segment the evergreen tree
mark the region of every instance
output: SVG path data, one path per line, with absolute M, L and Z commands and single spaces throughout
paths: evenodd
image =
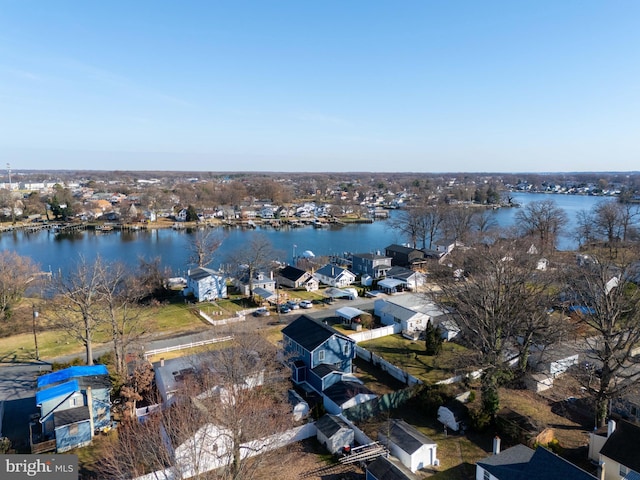
M 425 334 L 425 342 L 426 354 L 431 356 L 439 354 L 441 350 L 442 346 L 443 340 L 441 336 L 441 332 L 439 328 L 434 328 L 431 320 L 429 320 L 426 327 Z

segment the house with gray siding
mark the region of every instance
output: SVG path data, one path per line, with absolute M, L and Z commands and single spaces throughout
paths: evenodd
M 392 259 L 389 257 L 377 254 L 366 253 L 352 254 L 352 265 L 351 270 L 357 275 L 363 276 L 364 275 L 368 275 L 375 279 L 382 278 L 386 276 L 387 271 L 391 269 L 392 265 L 391 263 Z

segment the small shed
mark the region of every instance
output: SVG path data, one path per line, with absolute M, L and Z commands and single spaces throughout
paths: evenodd
M 386 293 L 396 293 L 400 288 L 406 284 L 401 280 L 391 278 L 387 278 L 387 279 L 379 281 L 376 287 Z
M 336 310 L 337 316 L 341 318 L 343 324 L 350 325 L 354 323 L 358 324 L 361 323 L 362 315 L 369 315 L 363 311 L 353 307 L 343 307 Z
M 401 463 L 413 473 L 425 467 L 439 464 L 437 457 L 437 444 L 432 440 L 404 421 L 397 419 L 393 419 L 384 424 L 378 433 L 378 440 L 387 447 L 394 456 L 399 459 Z
M 378 457 L 377 459 L 366 466 L 366 480 L 413 480 L 414 477 L 407 472 L 404 472 L 401 464 L 397 463 L 392 458 Z
M 339 417 L 334 415 L 326 414 L 316 422 L 317 436 L 318 441 L 328 449 L 330 453 L 335 454 L 341 452 L 344 446 L 352 446 L 354 442 L 354 431 L 348 426 L 346 422 Z
M 467 409 L 463 404 L 456 400 L 452 400 L 446 404 L 438 407 L 437 418 L 446 428 L 456 432 L 460 430 L 464 430 L 464 423 L 467 413 Z

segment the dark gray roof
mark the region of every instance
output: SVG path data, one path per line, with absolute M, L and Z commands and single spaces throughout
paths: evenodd
M 408 480 L 412 477 L 407 476 L 400 468 L 392 463 L 392 461 L 384 457 L 378 457 L 375 461 L 371 462 L 365 469 L 378 480 Z
M 309 351 L 312 351 L 334 335 L 340 335 L 336 331 L 305 315 L 302 315 L 295 320 L 283 329 L 282 333 Z
M 82 390 L 84 390 L 89 386 L 93 389 L 111 389 L 111 381 L 109 375 L 95 375 L 93 376 L 86 376 L 77 378 L 78 383 Z
M 335 372 L 341 373 L 341 370 L 337 367 L 333 365 L 327 364 L 320 364 L 311 370 L 314 374 L 321 378 L 323 378 Z
M 317 430 L 321 432 L 325 437 L 329 438 L 331 437 L 340 430 L 344 428 L 349 429 L 349 426 L 340 418 L 334 415 L 326 414 L 317 421 L 316 422 L 316 426 Z
M 390 258 L 385 255 L 376 254 L 370 253 L 357 253 L 359 254 L 354 254 L 351 256 L 355 257 L 372 260 Z
M 340 381 L 327 388 L 323 393 L 336 404 L 340 405 L 359 394 L 372 394 L 374 393 L 361 384 L 356 382 L 344 381 Z
M 413 270 L 398 266 L 394 266 L 389 270 L 387 272 L 387 278 L 391 277 L 394 278 L 406 280 L 416 273 Z
M 292 281 L 297 281 L 307 273 L 306 271 L 293 266 L 287 266 L 279 272 L 279 275 Z
M 492 457 L 488 457 L 477 463 L 484 469 L 501 480 L 527 480 L 531 479 L 542 480 L 595 480 L 594 476 L 581 469 L 543 447 L 538 447 L 534 452 L 521 444 Z M 531 455 L 528 461 L 526 459 L 527 455 Z
M 413 427 L 402 420 L 396 419 L 392 419 L 381 428 L 380 432 L 401 449 L 411 455 L 424 445 L 435 445 L 436 443 L 428 437 L 417 430 Z
M 638 454 L 640 450 L 640 426 L 624 421 L 618 421 L 615 430 L 606 441 L 599 453 L 635 471 L 640 473 L 640 455 Z
M 393 244 L 386 247 L 384 251 L 390 251 L 397 252 L 405 254 L 407 254 L 411 253 L 415 251 L 421 252 L 422 251 L 412 248 L 397 244 Z
M 196 267 L 198 268 L 191 269 L 189 272 L 188 276 L 192 279 L 196 281 L 198 281 L 213 275 L 216 275 L 216 272 L 212 270 L 202 267 Z
M 322 275 L 333 279 L 337 278 L 344 272 L 352 273 L 346 269 L 335 265 L 327 264 L 315 272 L 319 275 Z
M 90 417 L 88 405 L 74 408 L 58 411 L 54 413 L 54 427 L 57 428 L 62 426 L 76 423 L 89 420 Z

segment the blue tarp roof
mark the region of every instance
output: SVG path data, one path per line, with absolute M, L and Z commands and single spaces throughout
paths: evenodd
M 73 380 L 36 392 L 36 405 L 42 405 L 42 403 L 57 397 L 62 396 L 68 395 L 73 392 L 79 391 L 79 385 L 77 380 Z
M 106 365 L 95 365 L 93 366 L 74 366 L 47 374 L 42 376 L 37 379 L 37 388 L 39 389 L 45 386 L 54 384 L 69 380 L 78 377 L 98 375 L 108 375 L 108 371 Z

